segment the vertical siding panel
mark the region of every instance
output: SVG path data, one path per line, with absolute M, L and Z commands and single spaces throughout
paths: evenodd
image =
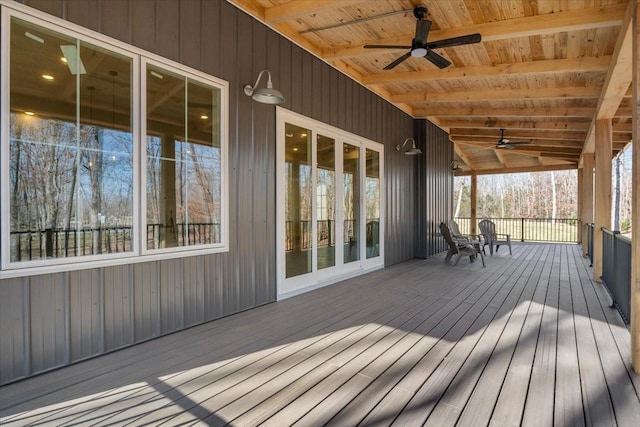
M 255 243 L 260 241 L 263 246 L 268 242 L 267 235 L 266 210 L 268 206 L 267 201 L 271 195 L 269 191 L 268 184 L 272 178 L 266 177 L 269 157 L 269 151 L 274 149 L 276 143 L 273 139 L 275 120 L 275 108 L 267 106 L 269 108 L 254 108 L 254 117 L 252 129 L 253 150 L 252 167 L 253 173 L 251 186 L 252 216 L 251 220 L 253 243 L 252 241 L 251 272 L 250 281 L 253 285 L 253 298 L 252 305 L 261 304 L 267 301 L 267 294 L 268 284 L 266 278 L 266 260 L 263 255 L 264 249 Z M 267 28 L 263 25 L 255 23 L 253 27 L 253 57 L 254 69 L 271 69 L 267 57 L 268 46 L 267 41 Z
M 308 55 L 304 55 L 302 58 L 301 74 L 302 86 L 300 91 L 300 95 L 302 98 L 302 103 L 301 114 L 312 117 L 314 104 L 319 101 L 310 95 L 314 93 L 313 89 L 314 85 L 313 78 L 313 71 L 314 61 L 312 57 Z
M 253 264 L 252 260 L 255 248 L 251 234 L 252 228 L 253 202 L 253 174 L 254 140 L 252 132 L 252 127 L 248 119 L 246 124 L 238 127 L 237 133 L 238 161 L 238 167 L 236 173 L 238 185 L 236 218 L 237 218 L 237 250 L 234 261 L 237 271 L 236 285 L 238 289 L 237 300 L 236 304 L 239 310 L 245 309 L 253 305 L 254 295 L 251 277 Z M 237 35 L 238 45 L 243 47 L 246 52 L 252 52 L 254 48 L 253 43 L 253 19 L 243 13 L 238 13 L 238 30 Z M 272 106 L 260 103 L 247 96 L 242 96 L 238 103 L 238 111 L 240 116 L 255 120 L 254 111 L 258 109 L 272 108 Z M 245 70 L 248 79 L 254 79 L 262 69 L 253 66 L 253 55 L 249 53 L 244 55 L 238 55 L 237 65 L 239 70 Z M 259 81 L 259 87 L 265 87 L 266 80 Z M 268 76 L 263 76 L 264 80 Z
M 104 271 L 103 287 L 104 299 L 104 347 L 105 351 L 111 350 L 128 345 L 133 343 L 132 297 L 131 292 L 132 284 L 131 265 L 124 265 L 105 268 Z
M 131 34 L 132 44 L 146 50 L 153 51 L 156 49 L 156 33 L 155 29 L 156 15 L 156 3 L 148 1 L 134 1 L 130 3 L 131 17 L 132 25 Z
M 303 56 L 306 56 L 304 51 L 300 48 L 296 46 L 293 46 L 291 52 L 291 62 L 290 67 L 287 71 L 288 78 L 291 82 L 291 86 L 289 89 L 288 95 L 291 99 L 289 104 L 291 109 L 295 111 L 301 111 L 303 103 L 303 100 L 307 94 L 303 90 L 303 78 L 302 74 L 303 68 Z
M 331 92 L 330 88 L 331 80 L 331 69 L 327 65 L 323 63 L 322 66 L 320 89 L 321 88 L 320 98 L 315 101 L 320 102 L 322 109 L 322 114 L 320 119 L 323 123 L 327 123 L 333 126 L 337 125 L 331 121 Z
M 141 263 L 133 265 L 134 289 L 134 307 L 133 311 L 134 321 L 134 338 L 135 342 L 141 341 L 161 335 L 160 329 L 159 284 L 158 263 L 154 262 L 148 263 Z
M 312 118 L 317 120 L 321 120 L 322 114 L 322 107 L 321 103 L 322 95 L 322 70 L 323 64 L 318 61 L 313 61 L 311 77 L 313 86 L 312 91 L 304 95 L 310 97 L 313 103 L 312 108 Z
M 180 33 L 179 39 L 180 55 L 180 62 L 184 64 L 197 69 L 201 69 L 201 60 L 200 56 L 201 44 L 200 36 L 201 14 L 201 2 L 198 0 L 192 0 L 188 1 L 183 1 L 179 3 L 180 9 L 180 25 L 179 29 Z
M 64 16 L 64 0 L 27 0 L 23 2 L 29 6 L 55 16 L 60 17 Z
M 99 269 L 92 269 L 69 272 L 70 328 L 70 340 L 71 360 L 76 361 L 97 354 L 101 351 L 100 339 L 101 335 L 101 320 L 102 314 L 100 292 L 100 281 L 101 273 Z
M 279 47 L 280 60 L 278 70 L 279 68 L 278 77 L 274 76 L 273 86 L 282 92 L 286 100 L 282 106 L 289 109 L 292 109 L 292 98 L 296 96 L 292 90 L 292 69 L 291 64 L 292 50 L 296 48 L 293 44 L 283 39 L 276 34 L 270 32 L 270 43 L 277 44 Z
M 66 336 L 67 336 L 65 319 L 67 307 L 65 296 L 66 281 L 63 273 L 32 277 L 30 283 L 31 344 L 32 354 L 32 372 L 34 373 L 65 364 Z
M 64 15 L 65 19 L 96 31 L 98 30 L 98 6 L 96 0 L 66 0 L 64 4 Z
M 225 42 L 220 36 L 220 12 L 221 2 L 213 1 L 202 1 L 201 34 L 199 44 L 201 51 L 201 62 L 204 71 L 215 76 L 220 76 L 221 52 L 221 43 Z
M 103 0 L 99 4 L 98 11 L 100 20 L 99 21 L 99 27 L 98 31 L 106 35 L 128 43 L 131 41 L 130 34 L 130 25 L 129 4 L 128 0 L 111 0 L 107 1 Z
M 180 61 L 180 3 L 168 0 L 157 0 L 156 9 L 156 21 L 155 25 L 157 45 L 156 46 L 156 52 L 157 54 L 174 61 Z
M 184 326 L 191 326 L 204 321 L 204 261 L 202 256 L 190 257 L 182 259 L 184 295 L 183 307 L 184 315 Z
M 28 293 L 24 291 L 28 289 L 28 279 L 24 278 L 4 280 L 0 285 L 0 384 L 29 375 L 29 364 L 28 339 L 29 319 L 25 312 L 28 302 Z
M 238 199 L 240 189 L 238 185 L 239 153 L 238 131 L 240 118 L 242 111 L 246 114 L 246 110 L 240 110 L 239 103 L 249 101 L 242 91 L 242 86 L 247 83 L 254 84 L 256 76 L 252 70 L 239 70 L 238 63 L 238 30 L 237 19 L 239 12 L 225 2 L 221 2 L 221 13 L 219 37 L 223 40 L 221 47 L 221 77 L 228 80 L 229 84 L 229 212 L 229 230 L 230 252 L 222 255 L 224 268 L 222 269 L 223 299 L 223 314 L 230 314 L 239 311 L 239 298 L 237 262 L 238 254 Z M 238 76 L 239 71 L 242 75 Z
M 182 261 L 179 259 L 173 259 L 160 262 L 160 307 L 161 333 L 164 334 L 178 330 L 184 326 L 183 301 L 183 288 Z

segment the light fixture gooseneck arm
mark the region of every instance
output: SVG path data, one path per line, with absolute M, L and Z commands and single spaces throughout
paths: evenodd
M 281 92 L 274 89 L 270 72 L 266 68 L 259 73 L 255 83 L 253 86 L 248 84 L 244 86 L 244 92 L 247 96 L 251 96 L 256 101 L 269 104 L 279 104 L 284 103 L 285 99 Z M 266 88 L 257 88 L 259 83 L 266 71 L 267 75 L 267 81 Z

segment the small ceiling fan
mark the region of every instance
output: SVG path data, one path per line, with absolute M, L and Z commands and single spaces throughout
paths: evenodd
M 409 49 L 411 50 L 384 67 L 385 70 L 392 69 L 410 57 L 423 57 L 441 69 L 448 67 L 452 63 L 432 50 L 433 49 L 456 46 L 481 42 L 481 35 L 478 33 L 430 42 L 426 42 L 432 23 L 431 21 L 424 19 L 428 9 L 423 5 L 419 5 L 414 8 L 413 13 L 417 20 L 415 35 L 410 46 L 386 45 L 365 45 L 364 48 L 384 48 Z
M 496 145 L 496 148 L 498 148 L 515 149 L 514 145 L 518 145 L 529 144 L 529 142 L 525 141 L 511 141 L 508 139 L 504 138 L 504 133 L 505 129 L 504 128 L 500 129 L 501 133 L 501 136 Z

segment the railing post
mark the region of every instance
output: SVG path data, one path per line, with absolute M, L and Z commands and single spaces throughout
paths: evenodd
M 524 236 L 524 225 L 525 219 L 523 218 L 521 218 L 521 242 L 523 242 L 525 241 Z
M 53 230 L 52 228 L 48 228 L 46 229 L 45 230 L 45 255 L 48 259 L 49 258 L 53 257 Z

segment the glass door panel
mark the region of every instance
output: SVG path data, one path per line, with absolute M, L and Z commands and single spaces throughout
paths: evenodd
M 316 159 L 317 169 L 316 203 L 317 239 L 317 249 L 318 255 L 317 266 L 318 270 L 329 267 L 335 266 L 335 196 L 336 192 L 335 177 L 335 140 L 331 138 L 320 135 L 317 136 L 317 155 Z
M 312 205 L 313 199 L 311 130 L 286 123 L 285 128 L 285 250 L 285 269 L 287 278 L 312 272 Z
M 370 149 L 366 149 L 366 166 L 365 189 L 366 213 L 366 259 L 379 256 L 380 244 L 379 227 L 380 221 L 380 165 L 379 167 L 380 156 L 379 152 Z
M 359 220 L 360 216 L 360 190 L 359 185 L 360 181 L 359 170 L 360 152 L 359 147 L 350 144 L 344 143 L 343 148 L 343 198 L 344 220 L 344 264 L 355 261 L 360 260 L 360 224 Z

